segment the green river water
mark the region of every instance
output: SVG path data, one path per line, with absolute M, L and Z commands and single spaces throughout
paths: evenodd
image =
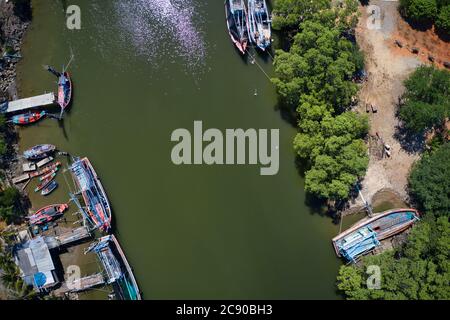
M 295 129 L 282 118 L 276 108 L 277 100 L 274 88 L 258 67 L 242 58 L 233 47 L 226 31 L 222 0 L 208 1 L 192 0 L 184 1 L 151 0 L 120 1 L 88 0 L 75 1 L 82 9 L 82 30 L 68 30 L 65 26 L 64 6 L 71 1 L 33 0 L 34 17 L 23 47 L 23 59 L 19 68 L 20 96 L 24 97 L 56 90 L 56 78 L 41 68 L 45 63 L 59 68 L 69 60 L 71 48 L 76 58 L 70 66 L 75 88 L 74 101 L 62 124 L 50 118 L 20 131 L 22 150 L 38 143 L 52 143 L 71 154 L 88 156 L 101 177 L 112 205 L 115 232 L 131 264 L 145 299 L 281 299 L 338 298 L 334 284 L 340 262 L 332 250 L 330 240 L 340 229 L 328 218 L 316 213 L 306 205 L 303 181 L 296 168 L 292 145 Z M 280 128 L 280 170 L 277 176 L 259 176 L 259 166 L 175 166 L 169 158 L 173 144 L 170 140 L 171 132 L 180 127 L 193 131 L 193 120 L 202 120 L 205 128 Z M 65 202 L 68 198 L 64 180 L 59 176 L 61 188 L 48 199 L 31 194 L 34 209 L 51 202 Z M 270 76 L 274 73 L 270 60 L 259 57 L 257 61 Z M 84 267 L 96 262 L 80 256 L 78 262 Z M 177 3 L 183 3 L 181 19 L 177 11 Z

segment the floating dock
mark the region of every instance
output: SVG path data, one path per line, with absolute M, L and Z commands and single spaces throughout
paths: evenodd
M 60 288 L 55 291 L 56 296 L 62 296 L 68 293 L 73 293 L 85 291 L 105 284 L 104 276 L 100 273 L 95 274 L 91 275 L 78 279 L 74 280 L 70 282 L 64 282 Z
M 52 105 L 55 103 L 55 95 L 53 92 L 37 96 L 11 101 L 4 104 L 4 110 L 0 110 L 0 112 L 5 113 L 13 113 L 23 111 L 30 109 L 37 108 L 45 106 Z
M 80 227 L 69 232 L 64 233 L 56 237 L 58 241 L 61 246 L 69 245 L 71 243 L 83 240 L 88 238 L 92 236 L 91 235 L 88 229 L 84 227 Z

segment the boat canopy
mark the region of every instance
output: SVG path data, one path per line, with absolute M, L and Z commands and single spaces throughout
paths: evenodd
M 348 261 L 355 262 L 356 257 L 362 254 L 371 250 L 380 245 L 380 243 L 377 238 L 377 233 L 373 231 L 370 227 L 364 227 L 346 237 L 340 241 L 337 245 L 340 254 Z

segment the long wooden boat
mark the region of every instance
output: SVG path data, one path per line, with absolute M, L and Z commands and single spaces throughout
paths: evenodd
M 39 180 L 41 182 L 45 181 L 50 178 L 51 178 L 52 175 L 57 173 L 59 171 L 59 167 L 56 167 L 56 168 L 52 170 L 46 174 L 40 177 Z
M 31 173 L 30 176 L 32 178 L 48 174 L 50 172 L 58 168 L 61 166 L 61 162 L 57 161 L 59 162 L 55 162 L 55 163 L 43 168 L 42 169 Z
M 64 214 L 64 212 L 70 207 L 66 204 L 57 204 L 55 205 L 50 205 L 43 208 L 39 210 L 34 214 L 28 217 L 27 217 L 29 221 L 30 225 L 40 225 L 45 224 L 54 220 L 55 220 Z
M 364 219 L 332 239 L 332 244 L 337 255 L 344 258 L 348 261 L 355 262 L 357 258 L 371 251 L 380 245 L 380 241 L 391 237 L 404 231 L 413 225 L 419 218 L 419 213 L 414 209 L 394 209 L 380 213 L 369 219 Z
M 86 218 L 92 225 L 94 229 L 100 229 L 106 232 L 108 232 L 111 226 L 111 207 L 105 191 L 101 182 L 88 158 L 81 159 L 77 159 L 72 165 L 70 169 L 74 177 L 74 179 L 86 205 L 86 208 L 80 208 Z
M 51 194 L 54 190 L 58 188 L 58 183 L 56 181 L 52 181 L 41 191 L 41 195 L 43 196 L 47 196 Z
M 64 72 L 60 74 L 58 82 L 58 93 L 57 102 L 63 111 L 64 110 L 70 105 L 72 98 L 72 94 L 73 90 L 71 78 L 69 73 L 68 72 Z
M 44 180 L 36 187 L 34 191 L 37 192 L 41 191 L 43 189 L 49 185 L 52 180 L 56 177 L 56 173 L 54 172 Z
M 225 0 L 225 9 L 226 19 L 228 31 L 232 41 L 239 51 L 243 54 L 245 54 L 247 49 L 248 43 L 248 20 L 247 11 L 243 0 Z
M 252 42 L 260 49 L 264 52 L 271 44 L 271 22 L 266 2 L 265 0 L 248 0 L 249 21 L 248 25 L 249 29 L 249 35 Z
M 26 125 L 34 123 L 40 120 L 46 116 L 46 112 L 44 111 L 40 111 L 42 112 L 32 112 L 24 114 L 13 116 L 12 120 L 13 124 L 20 125 Z
M 98 256 L 104 267 L 108 284 L 112 284 L 116 293 L 118 298 L 122 300 L 140 300 L 142 299 L 137 282 L 134 276 L 133 272 L 119 243 L 114 235 L 109 235 L 99 239 L 98 241 L 94 243 L 87 249 L 85 253 L 91 252 L 95 252 Z
M 54 152 L 56 150 L 56 146 L 55 146 L 51 144 L 40 144 L 42 145 L 37 145 L 23 152 L 24 157 L 28 160 L 39 160 L 46 157 L 50 154 Z

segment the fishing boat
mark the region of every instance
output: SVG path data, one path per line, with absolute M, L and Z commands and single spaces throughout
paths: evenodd
M 350 262 L 356 262 L 357 258 L 373 250 L 380 245 L 380 241 L 386 239 L 402 232 L 412 226 L 415 222 L 419 220 L 419 215 L 416 209 L 395 209 L 380 213 L 369 219 L 364 219 L 332 239 L 333 246 L 337 255 Z
M 249 22 L 248 26 L 249 28 L 249 35 L 252 42 L 260 49 L 264 51 L 271 45 L 271 22 L 266 2 L 265 0 L 248 0 Z
M 36 187 L 34 191 L 37 192 L 41 191 L 43 189 L 48 186 L 50 182 L 56 177 L 56 173 L 52 173 L 51 175 L 44 180 Z
M 12 117 L 12 122 L 17 125 L 26 125 L 34 123 L 40 120 L 46 116 L 46 112 L 44 111 L 40 111 L 42 112 L 32 112 L 24 114 L 17 115 Z
M 33 178 L 44 175 L 54 170 L 60 166 L 61 166 L 61 162 L 57 161 L 59 162 L 55 162 L 55 163 L 41 169 L 41 170 L 33 172 L 30 175 L 31 178 Z
M 69 105 L 70 105 L 72 97 L 72 83 L 71 78 L 69 73 L 65 71 L 60 74 L 58 81 L 58 95 L 57 102 L 63 112 Z
M 48 144 L 40 144 L 42 145 L 37 145 L 25 151 L 23 155 L 28 160 L 39 160 L 44 158 L 55 151 L 56 147 L 54 145 Z
M 55 181 L 51 181 L 41 192 L 42 197 L 43 196 L 46 196 L 50 194 L 57 188 L 58 188 L 58 183 Z
M 243 0 L 225 0 L 225 11 L 228 31 L 232 41 L 241 53 L 245 54 L 247 49 L 248 43 L 248 18 L 246 8 Z
M 42 182 L 50 178 L 52 175 L 57 173 L 59 169 L 59 167 L 57 167 L 55 168 L 39 178 L 39 181 Z
M 39 210 L 34 214 L 28 217 L 29 223 L 32 225 L 40 225 L 45 224 L 54 220 L 55 220 L 64 214 L 64 212 L 70 207 L 66 204 L 58 204 L 56 205 L 51 205 L 43 208 Z
M 104 268 L 106 275 L 107 283 L 112 284 L 117 297 L 122 300 L 142 300 L 141 294 L 132 270 L 120 245 L 114 235 L 109 235 L 99 239 L 98 241 L 93 243 L 86 251 L 85 253 L 92 252 L 96 253 L 100 260 Z
M 111 226 L 111 208 L 105 190 L 92 165 L 88 158 L 81 159 L 77 159 L 70 168 L 72 174 L 86 206 L 85 208 L 80 208 L 86 219 L 90 222 L 94 229 L 100 229 L 106 232 L 108 232 Z

